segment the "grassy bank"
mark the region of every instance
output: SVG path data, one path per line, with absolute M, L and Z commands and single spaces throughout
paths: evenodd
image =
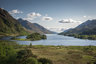
M 70 36 L 81 39 L 87 39 L 92 40 L 96 40 L 96 35 L 87 35 L 75 34 L 63 34 L 66 36 Z M 60 35 L 62 35 L 61 33 Z
M 14 37 L 10 39 L 15 40 L 26 41 L 30 41 L 30 39 L 26 39 Z

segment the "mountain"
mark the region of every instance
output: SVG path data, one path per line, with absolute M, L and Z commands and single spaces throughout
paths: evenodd
M 68 32 L 68 31 L 72 30 L 72 28 L 68 28 L 70 29 L 67 29 L 60 33 L 58 34 L 63 34 Z
M 27 32 L 19 22 L 15 19 L 5 10 L 1 8 L 0 9 L 0 35 L 23 35 L 27 34 Z
M 94 20 L 88 20 L 85 22 L 81 24 L 75 28 L 67 31 L 62 33 L 65 34 L 76 34 L 89 35 L 96 35 L 96 19 L 92 19 Z
M 55 33 L 53 32 L 48 30 L 42 26 L 36 23 L 32 23 L 26 20 L 24 20 L 20 18 L 19 20 L 18 18 L 18 20 L 22 26 L 29 30 L 31 32 L 37 32 L 42 34 L 46 34 Z

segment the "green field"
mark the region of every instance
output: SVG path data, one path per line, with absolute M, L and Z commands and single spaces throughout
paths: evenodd
M 96 47 L 94 46 L 47 46 L 37 45 L 39 46 L 36 45 L 34 46 L 31 47 L 33 48 L 29 48 L 32 50 L 33 54 L 37 55 L 39 57 L 37 58 L 45 57 L 43 58 L 47 58 L 51 60 L 52 60 L 53 64 L 87 64 L 89 63 L 92 64 L 90 63 L 94 64 L 91 62 L 96 62 L 96 56 L 95 58 L 96 54 Z
M 33 44 L 27 45 L 18 45 L 17 43 L 10 41 L 0 41 L 0 64 L 12 64 L 16 63 L 17 64 L 53 64 L 51 63 L 56 64 L 96 64 L 96 46 L 51 46 L 35 45 L 31 45 Z

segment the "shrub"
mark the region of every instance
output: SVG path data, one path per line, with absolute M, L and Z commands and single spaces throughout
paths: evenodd
M 89 55 L 94 55 L 92 46 L 88 46 L 83 48 L 83 52 L 84 52 Z
M 37 60 L 43 64 L 53 64 L 51 60 L 45 58 L 41 58 Z
M 38 60 L 35 58 L 31 57 L 27 59 L 25 63 L 26 64 L 38 64 Z

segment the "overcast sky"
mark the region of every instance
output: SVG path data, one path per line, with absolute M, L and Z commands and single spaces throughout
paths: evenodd
M 38 23 L 43 26 L 51 30 L 53 30 L 59 32 L 62 30 L 63 31 L 64 29 L 73 28 L 85 21 L 89 19 L 95 19 L 96 15 L 96 0 L 0 0 L 0 8 L 4 8 L 6 10 L 15 18 L 22 18 L 29 21 L 33 23 Z

